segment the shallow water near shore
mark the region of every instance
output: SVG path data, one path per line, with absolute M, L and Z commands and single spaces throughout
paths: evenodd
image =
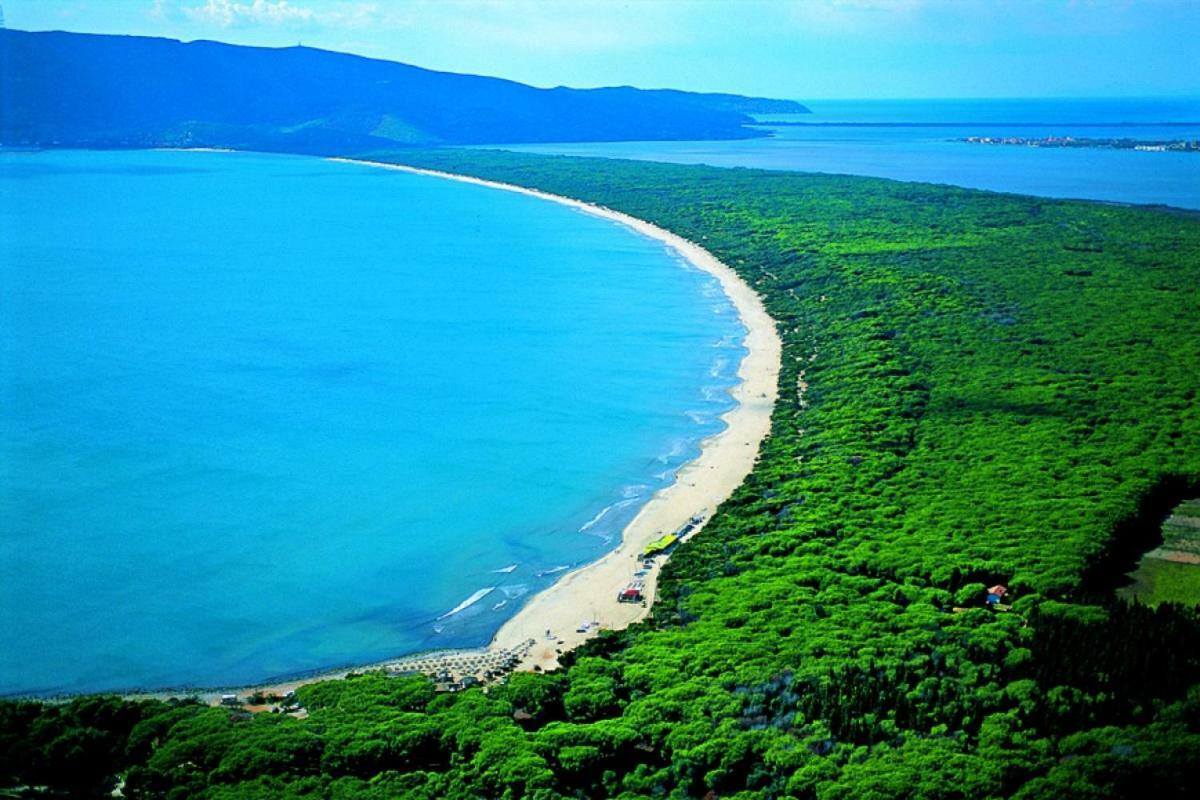
M 523 602 L 565 570 L 605 553 L 638 509 L 719 426 L 741 355 L 741 325 L 715 280 L 661 245 L 613 223 L 535 198 L 363 166 L 281 156 L 145 151 L 0 155 L 0 325 L 4 413 L 0 424 L 0 694 L 243 684 L 435 648 L 481 645 Z

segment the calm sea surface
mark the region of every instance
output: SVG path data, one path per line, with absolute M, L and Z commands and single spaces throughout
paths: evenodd
M 528 594 L 548 585 L 564 568 L 599 557 L 647 498 L 718 429 L 741 350 L 742 327 L 716 283 L 659 244 L 608 221 L 529 197 L 397 172 L 302 158 L 183 152 L 50 152 L 0 157 L 0 693 L 236 684 L 432 648 L 483 644 Z
M 515 150 L 716 165 L 863 175 L 1045 196 L 1173 205 L 1200 209 L 1200 153 L 1089 149 L 1059 149 L 971 144 L 954 140 L 972 136 L 1127 138 L 1145 140 L 1200 139 L 1200 98 L 1183 99 L 919 101 L 815 101 L 807 103 L 813 114 L 761 117 L 773 132 L 773 138 L 725 142 L 664 142 L 563 144 L 512 146 Z M 804 122 L 801 126 L 770 126 L 770 121 Z

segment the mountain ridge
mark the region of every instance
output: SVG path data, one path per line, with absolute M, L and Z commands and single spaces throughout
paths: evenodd
M 305 152 L 350 152 L 400 146 L 499 144 L 526 142 L 753 138 L 764 132 L 750 128 L 753 113 L 803 113 L 808 110 L 797 102 L 719 93 L 694 93 L 671 89 L 535 87 L 502 78 L 439 71 L 408 64 L 301 46 L 278 48 L 251 47 L 207 40 L 185 42 L 166 38 L 61 32 L 31 32 L 0 29 L 0 140 L 4 145 L 109 147 L 214 146 Z

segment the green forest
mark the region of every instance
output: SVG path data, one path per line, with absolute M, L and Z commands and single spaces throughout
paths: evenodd
M 1171 210 L 1043 199 L 865 178 L 453 150 L 376 153 L 372 158 L 496 179 L 591 201 L 653 222 L 707 247 L 761 293 L 784 341 L 780 399 L 759 462 L 745 484 L 664 567 L 661 591 L 648 622 L 592 640 L 555 673 L 515 673 L 504 684 L 439 695 L 427 679 L 369 674 L 306 686 L 296 693 L 308 717 L 246 713 L 185 700 L 162 702 L 86 696 L 63 703 L 0 702 L 0 796 L 106 796 L 117 787 L 129 798 L 820 798 L 1189 798 L 1200 796 L 1200 602 L 1144 605 L 1118 594 L 1141 554 L 1161 544 L 1160 524 L 1170 509 L 1200 490 L 1200 217 Z M 1002 602 L 988 605 L 988 588 L 1007 586 Z

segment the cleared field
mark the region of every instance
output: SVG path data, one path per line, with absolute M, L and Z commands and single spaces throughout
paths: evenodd
M 1131 583 L 1118 592 L 1127 599 L 1135 599 L 1152 606 L 1167 602 L 1194 605 L 1200 604 L 1200 497 L 1182 502 L 1164 522 L 1162 529 L 1163 544 L 1143 556 L 1134 572 L 1130 573 Z

